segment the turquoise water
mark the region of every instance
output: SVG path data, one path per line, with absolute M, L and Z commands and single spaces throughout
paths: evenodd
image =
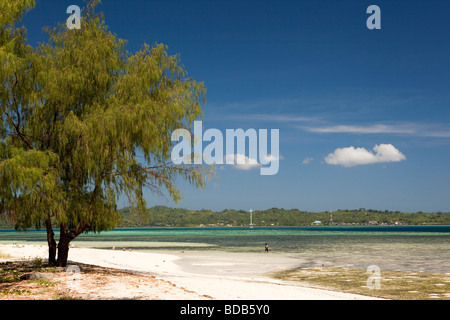
M 122 229 L 96 234 L 82 234 L 72 244 L 98 248 L 113 247 L 144 251 L 173 250 L 177 251 L 196 250 L 208 250 L 234 252 L 263 252 L 266 241 L 272 253 L 288 255 L 299 259 L 299 266 L 334 266 L 367 268 L 368 265 L 377 265 L 385 269 L 450 273 L 450 226 L 398 226 L 386 227 L 374 226 L 372 227 L 293 227 L 253 228 L 184 228 L 162 229 Z M 18 232 L 12 231 L 0 231 L 0 243 L 46 242 L 45 231 Z

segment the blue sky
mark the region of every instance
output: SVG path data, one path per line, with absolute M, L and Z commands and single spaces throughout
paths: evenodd
M 171 54 L 180 54 L 181 60 L 192 77 L 205 83 L 208 89 L 203 122 L 205 129 L 280 129 L 280 170 L 275 176 L 261 176 L 258 170 L 239 170 L 229 165 L 219 168 L 216 179 L 207 183 L 206 189 L 195 189 L 180 180 L 184 198 L 177 206 L 192 209 L 238 209 L 297 208 L 310 211 L 362 208 L 415 211 L 450 211 L 450 46 L 450 2 L 433 0 L 387 1 L 290 0 L 268 1 L 200 0 L 120 1 L 104 0 L 100 7 L 112 32 L 129 41 L 127 49 L 132 52 L 139 50 L 143 43 L 165 43 Z M 66 8 L 73 4 L 83 7 L 83 1 L 63 1 L 37 0 L 36 8 L 24 18 L 31 45 L 46 38 L 41 27 L 67 20 Z M 366 8 L 373 3 L 381 8 L 381 30 L 368 30 Z M 149 206 L 158 204 L 176 206 L 170 201 L 148 193 Z M 372 149 L 378 145 L 391 145 L 388 157 Z M 349 159 L 358 162 L 361 156 L 369 161 L 348 167 Z M 336 163 L 329 161 L 329 154 L 335 155 Z

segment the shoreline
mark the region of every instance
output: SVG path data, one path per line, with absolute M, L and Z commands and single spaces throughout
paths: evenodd
M 226 300 L 369 300 L 378 298 L 338 291 L 332 289 L 316 288 L 303 283 L 297 283 L 269 278 L 269 273 L 294 267 L 296 260 L 281 254 L 213 252 L 200 252 L 192 251 L 178 252 L 169 250 L 165 253 L 147 252 L 123 251 L 107 249 L 95 249 L 80 247 L 71 247 L 69 253 L 69 263 L 76 263 L 95 266 L 133 273 L 141 276 L 140 280 L 153 279 L 159 282 L 162 291 L 154 287 L 144 292 L 142 286 L 136 285 L 140 288 L 130 288 L 125 278 L 115 285 L 115 295 L 113 290 L 108 290 L 108 294 L 100 295 L 98 299 L 106 298 L 141 297 L 151 297 L 150 293 L 156 294 L 156 299 L 186 299 L 190 300 L 203 299 Z M 29 260 L 37 258 L 46 259 L 47 249 L 46 245 L 14 244 L 1 244 L 0 249 L 0 261 L 7 261 L 21 259 Z M 112 285 L 104 282 L 105 287 Z M 83 277 L 83 269 L 79 276 Z
M 162 230 L 185 229 L 232 229 L 255 230 L 262 229 L 293 228 L 291 229 L 300 228 L 309 228 L 313 229 L 324 228 L 371 228 L 375 229 L 380 228 L 393 227 L 401 229 L 403 227 L 450 227 L 450 224 L 386 224 L 384 225 L 380 224 L 376 225 L 368 224 L 354 224 L 350 223 L 346 224 L 337 224 L 306 225 L 302 225 L 288 226 L 290 225 L 275 226 L 253 225 L 253 229 L 248 226 L 237 226 L 232 225 L 228 226 L 223 226 L 219 225 L 215 226 L 152 226 L 130 227 L 125 226 L 123 227 L 117 227 L 111 230 L 100 232 L 105 233 L 113 231 L 128 230 Z M 31 228 L 27 230 L 17 230 L 13 228 L 0 228 L 0 232 L 21 232 L 25 233 L 28 232 L 46 232 L 45 229 L 39 229 Z M 59 228 L 54 228 L 54 232 L 59 232 Z

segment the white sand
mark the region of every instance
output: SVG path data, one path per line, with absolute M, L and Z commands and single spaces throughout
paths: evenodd
M 209 251 L 203 252 L 187 251 L 183 252 L 175 251 L 168 251 L 164 254 L 151 252 L 142 252 L 81 248 L 76 247 L 70 249 L 69 254 L 70 261 L 117 269 L 141 272 L 172 283 L 178 287 L 194 292 L 199 296 L 209 296 L 214 299 L 225 300 L 315 300 L 348 300 L 375 299 L 365 296 L 309 287 L 296 283 L 280 281 L 270 278 L 266 274 L 271 271 L 284 269 L 295 266 L 296 260 L 286 256 L 270 253 L 252 254 L 213 252 Z M 47 247 L 40 245 L 0 245 L 0 259 L 7 260 L 13 258 L 23 258 L 32 259 L 36 257 L 47 258 Z M 169 299 L 186 299 L 173 294 Z M 125 292 L 121 295 L 127 296 Z

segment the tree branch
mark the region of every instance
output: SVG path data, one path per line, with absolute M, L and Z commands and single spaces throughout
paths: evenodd
M 12 92 L 14 111 L 16 112 L 17 118 L 18 123 L 16 125 L 13 120 L 12 123 L 15 129 L 17 134 L 23 142 L 27 145 L 29 149 L 33 149 L 32 145 L 31 144 L 24 136 L 20 131 L 20 128 L 21 118 L 17 101 L 15 94 L 15 87 L 17 86 L 18 82 L 17 76 L 15 72 L 14 73 L 15 81 L 11 90 Z

